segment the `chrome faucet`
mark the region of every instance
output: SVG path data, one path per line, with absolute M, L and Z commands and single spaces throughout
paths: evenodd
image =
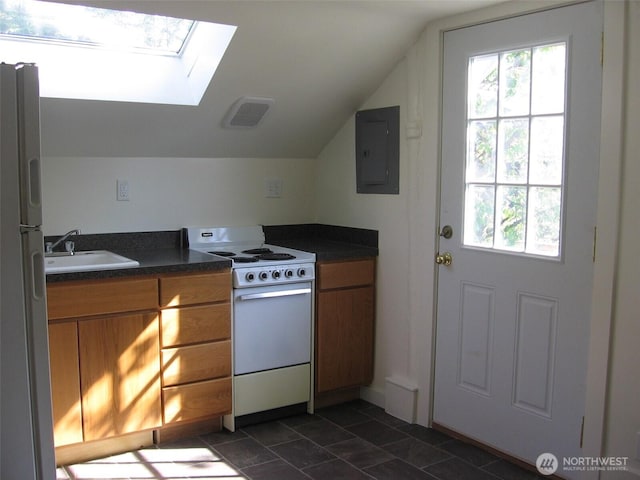
M 75 246 L 73 241 L 66 240 L 72 235 L 78 235 L 81 233 L 80 229 L 75 229 L 70 231 L 65 234 L 60 238 L 54 242 L 46 242 L 45 247 L 45 254 L 51 254 L 57 246 L 63 242 L 65 242 L 65 250 L 71 255 L 75 254 L 74 253 Z

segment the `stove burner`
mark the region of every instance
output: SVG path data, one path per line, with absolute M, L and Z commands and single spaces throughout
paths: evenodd
M 209 253 L 217 255 L 224 257 L 232 257 L 236 254 L 235 253 L 227 251 L 211 251 L 207 253 Z
M 249 263 L 258 262 L 260 258 L 256 257 L 255 257 L 235 256 L 234 255 L 233 260 L 233 261 L 239 263 Z
M 231 257 L 235 263 L 252 263 L 260 261 L 274 261 L 295 259 L 295 256 L 287 253 L 277 253 L 268 248 L 261 247 L 242 251 L 241 253 L 251 256 L 238 256 L 236 253 L 228 251 L 209 251 L 209 253 L 224 257 Z
M 274 253 L 271 249 L 262 247 L 263 248 L 256 248 L 242 251 L 242 253 L 253 255 L 258 255 Z
M 286 260 L 295 259 L 296 257 L 290 254 L 286 253 L 275 253 L 272 252 L 268 253 L 264 253 L 256 256 L 259 260 L 266 260 L 264 261 L 273 260 Z

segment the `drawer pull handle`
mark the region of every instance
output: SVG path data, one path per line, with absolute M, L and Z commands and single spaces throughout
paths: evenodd
M 289 296 L 305 294 L 311 294 L 311 288 L 302 288 L 304 289 L 299 289 L 279 291 L 267 292 L 252 294 L 248 294 L 239 296 L 238 299 L 242 301 L 257 299 L 261 299 L 268 298 Z

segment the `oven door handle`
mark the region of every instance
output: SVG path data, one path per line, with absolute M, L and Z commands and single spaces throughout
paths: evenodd
M 259 293 L 242 295 L 238 296 L 238 300 L 242 301 L 268 298 L 290 296 L 306 294 L 311 294 L 311 288 L 303 288 L 301 289 L 297 289 L 277 291 Z

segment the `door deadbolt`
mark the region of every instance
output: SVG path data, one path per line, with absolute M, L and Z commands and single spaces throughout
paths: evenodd
M 439 234 L 440 236 L 446 238 L 444 239 L 448 239 L 452 238 L 453 234 L 453 228 L 449 225 L 445 225 L 441 230 Z
M 449 266 L 452 264 L 453 258 L 452 254 L 449 252 L 445 252 L 443 253 L 439 253 L 436 255 L 435 262 L 439 265 Z

